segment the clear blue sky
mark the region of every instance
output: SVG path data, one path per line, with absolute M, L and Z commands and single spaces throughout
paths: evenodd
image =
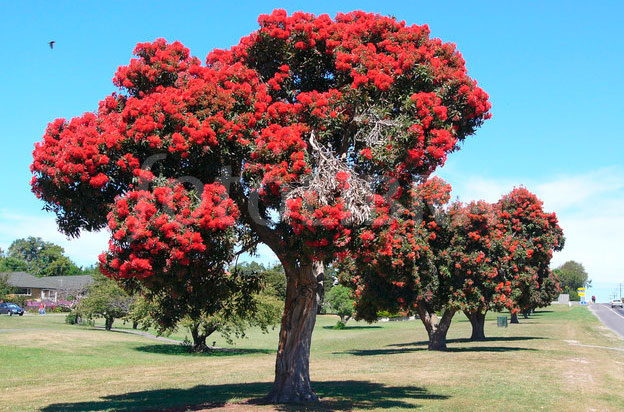
M 456 43 L 467 62 L 469 72 L 491 96 L 494 117 L 452 157 L 439 173 L 455 187 L 457 196 L 465 200 L 481 197 L 493 201 L 515 185 L 524 184 L 546 200 L 546 206 L 559 213 L 568 238 L 568 248 L 556 257 L 555 263 L 574 258 L 587 266 L 594 281 L 615 283 L 624 280 L 624 265 L 615 259 L 624 246 L 624 186 L 624 127 L 624 7 L 621 2 L 549 2 L 519 2 L 515 4 L 413 1 L 187 2 L 0 2 L 0 55 L 3 92 L 0 101 L 0 247 L 6 247 L 15 237 L 37 235 L 63 243 L 63 238 L 54 231 L 52 217 L 41 211 L 42 205 L 29 191 L 31 153 L 34 142 L 40 139 L 47 123 L 58 117 L 71 117 L 96 108 L 99 100 L 114 90 L 111 79 L 118 65 L 128 64 L 134 44 L 160 37 L 180 41 L 202 60 L 212 48 L 227 48 L 257 27 L 257 16 L 277 8 L 331 14 L 359 9 L 395 16 L 411 24 L 429 24 L 433 36 Z M 103 236 L 95 236 L 63 244 L 72 258 L 82 265 L 92 262 L 103 245 Z M 54 50 L 49 49 L 47 42 L 56 41 Z

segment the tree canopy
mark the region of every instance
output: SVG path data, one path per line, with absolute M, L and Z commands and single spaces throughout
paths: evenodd
M 77 275 L 82 274 L 82 269 L 75 264 L 66 256 L 62 247 L 51 242 L 44 241 L 40 238 L 31 236 L 27 238 L 18 239 L 12 242 L 5 256 L 0 256 L 0 272 L 21 271 L 25 271 L 37 276 L 60 276 Z
M 588 274 L 582 264 L 575 261 L 567 261 L 556 269 L 554 271 L 559 280 L 563 293 L 569 294 L 572 300 L 579 300 L 578 288 L 585 287 L 588 282 Z
M 449 205 L 451 186 L 435 176 L 411 190 L 411 201 L 407 207 L 392 215 L 386 202 L 379 199 L 376 217 L 377 225 L 359 230 L 355 239 L 359 247 L 343 261 L 341 279 L 342 283 L 353 288 L 356 299 L 356 318 L 375 322 L 379 311 L 400 312 L 417 312 L 429 335 L 429 349 L 444 349 L 446 345 L 446 334 L 456 311 L 464 311 L 473 325 L 472 339 L 484 339 L 483 323 L 486 311 L 509 309 L 513 314 L 548 305 L 559 291 L 558 282 L 549 267 L 553 252 L 562 249 L 564 239 L 555 214 L 543 212 L 541 201 L 524 187 L 516 188 L 494 205 L 481 201 L 464 204 L 457 202 Z
M 0 302 L 5 301 L 8 297 L 8 296 L 14 292 L 14 288 L 10 286 L 5 275 L 0 275 Z
M 130 296 L 112 280 L 107 278 L 100 274 L 94 275 L 94 282 L 89 286 L 87 295 L 80 299 L 74 309 L 75 313 L 88 319 L 93 319 L 99 317 L 105 318 L 105 329 L 110 330 L 115 319 L 122 318 L 128 314 L 134 298 Z
M 376 210 L 408 202 L 413 184 L 423 180 L 490 116 L 488 96 L 468 74 L 462 57 L 453 44 L 430 37 L 428 26 L 408 25 L 393 18 L 358 11 L 331 17 L 278 10 L 258 18 L 260 28 L 229 49 L 210 52 L 204 66 L 180 42 L 168 43 L 162 39 L 137 45 L 131 64 L 119 68 L 113 81 L 121 90 L 101 100 L 97 111 L 68 120 L 58 119 L 49 124 L 42 141 L 35 146 L 33 166 L 33 191 L 57 217 L 59 228 L 69 235 L 108 226 L 114 234 L 109 253 L 101 259 L 103 267 L 112 278 L 134 278 L 145 287 L 173 289 L 197 264 L 223 277 L 231 251 L 214 243 L 213 236 L 228 238 L 227 245 L 244 249 L 262 241 L 280 258 L 288 281 L 276 365 L 276 380 L 267 400 L 277 402 L 316 400 L 309 381 L 309 348 L 324 275 L 324 265 L 356 247 L 351 233 L 357 226 L 375 225 Z
M 351 295 L 351 290 L 345 286 L 337 285 L 327 292 L 326 297 L 326 301 L 330 307 L 331 312 L 339 316 L 341 324 L 345 325 L 353 315 L 355 302 Z

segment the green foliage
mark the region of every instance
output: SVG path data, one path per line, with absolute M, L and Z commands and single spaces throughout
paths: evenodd
M 124 290 L 119 287 L 115 281 L 111 280 L 100 274 L 94 275 L 94 283 L 89 286 L 87 296 L 80 300 L 74 312 L 74 313 L 87 319 L 91 320 L 97 317 L 103 317 L 106 321 L 106 329 L 110 329 L 114 320 L 128 315 L 133 299 Z
M 40 237 L 30 237 L 16 240 L 12 242 L 5 257 L 0 260 L 0 271 L 25 271 L 37 276 L 65 276 L 82 274 L 81 269 L 71 261 L 68 257 L 64 255 L 64 249 L 60 246 L 50 242 L 45 242 Z
M 28 300 L 29 300 L 27 296 L 19 295 L 17 295 L 12 297 L 8 297 L 6 300 L 19 306 L 23 308 L 24 309 L 26 309 L 26 305 Z
M 6 276 L 0 276 L 0 301 L 6 300 L 9 294 L 10 295 L 15 290 L 8 284 Z
M 274 296 L 284 301 L 286 297 L 286 278 L 283 266 L 281 264 L 277 264 L 270 267 L 263 271 L 260 275 L 264 281 L 265 287 L 265 292 L 270 295 Z
M 176 296 L 139 287 L 130 280 L 125 286 L 134 290 L 136 297 L 125 319 L 145 329 L 153 327 L 162 335 L 171 334 L 180 328 L 187 329 L 191 334 L 193 343 L 192 351 L 201 352 L 207 349 L 206 338 L 216 332 L 229 342 L 236 338 L 244 337 L 246 328 L 255 326 L 266 332 L 280 321 L 283 308 L 283 293 L 285 297 L 285 275 L 280 265 L 267 269 L 256 261 L 242 264 L 230 269 L 230 273 L 221 277 L 202 280 L 201 276 L 193 277 L 188 289 L 180 289 Z M 203 281 L 208 282 L 213 287 L 201 286 Z
M 72 325 L 77 324 L 79 319 L 79 318 L 78 314 L 74 313 L 69 313 L 65 318 L 65 323 Z
M 388 311 L 379 311 L 378 314 L 378 318 L 390 318 L 388 319 L 397 318 L 403 318 L 409 314 L 407 313 L 392 313 Z
M 346 328 L 346 324 L 341 321 L 339 321 L 334 325 L 333 329 L 337 330 L 341 330 Z
M 237 264 L 235 267 L 230 268 L 231 271 L 235 271 L 240 274 L 246 276 L 253 276 L 262 279 L 262 287 L 265 293 L 275 296 L 283 300 L 286 298 L 286 278 L 284 269 L 281 264 L 276 264 L 267 268 L 262 264 L 254 261 Z
M 12 257 L 0 257 L 0 272 L 6 272 L 27 271 L 28 269 L 28 264 L 24 261 L 20 259 Z
M 340 322 L 344 324 L 353 316 L 354 310 L 354 301 L 351 295 L 351 290 L 347 287 L 341 285 L 337 285 L 330 289 L 326 294 L 325 298 L 330 308 L 331 312 L 339 316 L 341 320 Z
M 563 293 L 569 294 L 571 300 L 580 300 L 577 289 L 583 287 L 592 281 L 588 281 L 588 274 L 582 264 L 574 261 L 568 261 L 554 270 L 559 280 Z
M 153 316 L 151 316 L 151 312 L 157 309 L 143 295 L 136 295 L 131 305 L 130 306 L 128 314 L 124 317 L 124 321 L 128 321 L 144 330 L 146 330 L 152 327 L 156 328 L 158 326 Z

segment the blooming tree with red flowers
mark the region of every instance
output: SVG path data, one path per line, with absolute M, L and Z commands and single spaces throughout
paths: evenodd
M 390 210 L 382 204 L 376 210 L 385 220 L 379 226 L 378 234 L 374 232 L 375 226 L 363 229 L 359 236 L 361 244 L 358 251 L 350 255 L 345 261 L 342 280 L 355 290 L 357 317 L 369 321 L 375 321 L 379 310 L 417 312 L 428 333 L 430 350 L 442 350 L 446 348 L 446 335 L 456 311 L 463 310 L 473 320 L 480 321 L 494 300 L 506 301 L 505 291 L 496 289 L 500 273 L 496 267 L 497 261 L 494 253 L 500 233 L 495 231 L 493 206 L 482 201 L 464 205 L 456 202 L 447 208 L 451 189 L 450 185 L 438 178 L 433 178 L 413 189 L 411 205 L 393 216 L 384 215 Z
M 452 231 L 453 235 L 450 257 L 453 269 L 462 279 L 461 287 L 453 292 L 455 300 L 471 322 L 472 328 L 471 340 L 485 340 L 484 327 L 485 316 L 488 310 L 495 309 L 501 310 L 512 303 L 508 297 L 510 290 L 508 286 L 504 287 L 504 280 L 499 265 L 504 252 L 501 243 L 502 232 L 496 227 L 494 208 L 492 204 L 482 201 L 472 202 L 466 205 L 455 203 L 450 210 Z
M 506 282 L 504 288 L 510 288 L 512 323 L 517 323 L 517 313 L 549 305 L 554 297 L 559 293 L 559 285 L 555 275 L 550 271 L 550 262 L 554 252 L 562 249 L 565 241 L 562 230 L 558 224 L 558 220 L 555 213 L 546 213 L 543 209 L 543 202 L 524 187 L 514 188 L 509 194 L 502 197 L 496 205 L 496 212 L 498 216 L 498 227 L 503 233 L 503 247 L 507 250 L 500 266 L 505 273 Z
M 379 311 L 400 312 L 417 312 L 429 335 L 429 350 L 442 350 L 446 348 L 446 335 L 452 319 L 458 308 L 454 303 L 457 291 L 463 283 L 451 267 L 451 246 L 453 235 L 448 211 L 445 207 L 450 198 L 451 187 L 441 179 L 433 178 L 410 189 L 410 203 L 391 214 L 390 203 L 380 196 L 376 198 L 373 224 L 358 231 L 353 241 L 359 247 L 341 259 L 341 281 L 353 289 L 356 300 L 356 318 L 372 322 L 377 320 Z
M 151 190 L 131 190 L 116 199 L 108 216 L 108 226 L 112 234 L 108 253 L 100 255 L 100 269 L 105 275 L 122 283 L 126 289 L 142 293 L 153 306 L 151 317 L 156 321 L 161 330 L 172 330 L 184 319 L 192 320 L 190 327 L 194 351 L 203 351 L 206 347 L 206 338 L 219 328 L 214 322 L 208 328 L 202 328 L 202 320 L 218 317 L 223 330 L 230 325 L 239 325 L 235 332 L 241 334 L 238 320 L 243 318 L 253 325 L 257 324 L 254 315 L 257 305 L 256 295 L 260 288 L 259 279 L 226 271 L 227 264 L 232 260 L 236 237 L 235 223 L 240 213 L 233 201 L 227 196 L 225 187 L 217 183 L 204 185 L 201 196 L 174 180 L 155 182 Z
M 318 300 L 322 293 L 323 265 L 354 249 L 353 229 L 378 224 L 377 209 L 409 202 L 411 188 L 445 162 L 447 156 L 489 116 L 488 96 L 467 74 L 464 61 L 453 45 L 430 37 L 427 26 L 409 26 L 392 18 L 360 11 L 334 17 L 279 11 L 258 17 L 260 28 L 230 49 L 210 52 L 204 65 L 179 43 L 156 42 L 139 44 L 135 50 L 137 58 L 118 70 L 113 80 L 121 91 L 102 100 L 97 111 L 73 119 L 53 121 L 33 153 L 33 190 L 57 216 L 59 228 L 69 235 L 114 225 L 112 247 L 101 265 L 112 276 L 130 276 L 148 286 L 180 283 L 179 270 L 192 272 L 199 255 L 204 254 L 202 265 L 221 268 L 227 253 L 213 255 L 211 237 L 234 228 L 239 246 L 246 248 L 262 241 L 279 257 L 287 275 L 287 292 L 277 355 L 275 384 L 267 398 L 270 402 L 315 401 L 309 378 L 309 353 Z M 157 247 L 149 259 L 139 242 L 115 233 L 135 220 L 118 216 L 125 198 L 136 209 L 156 207 L 159 180 L 177 179 L 187 191 L 218 193 L 217 200 L 192 207 L 167 206 L 170 222 L 146 221 L 145 236 Z

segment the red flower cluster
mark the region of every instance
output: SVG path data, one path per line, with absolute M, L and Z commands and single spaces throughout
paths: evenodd
M 187 70 L 190 65 L 198 65 L 200 61 L 196 58 L 190 58 L 189 50 L 177 41 L 168 45 L 164 39 L 159 39 L 152 43 L 139 43 L 133 51 L 140 59 L 132 59 L 129 66 L 120 67 L 112 80 L 116 86 L 125 88 L 134 94 L 141 92 L 147 92 L 152 88 L 158 86 L 172 86 L 177 79 L 178 74 Z
M 169 185 L 156 187 L 153 191 L 131 191 L 116 201 L 113 209 L 108 216 L 108 225 L 112 235 L 108 253 L 100 255 L 100 259 L 102 272 L 111 277 L 118 278 L 134 277 L 143 279 L 155 276 L 160 277 L 177 276 L 181 271 L 196 270 L 204 265 L 209 255 L 212 260 L 220 256 L 229 256 L 229 250 L 233 245 L 231 229 L 234 225 L 239 214 L 238 210 L 231 199 L 227 197 L 224 186 L 217 184 L 205 185 L 200 203 L 194 200 L 194 195 L 185 189 L 183 185 L 173 182 Z
M 559 225 L 555 213 L 546 213 L 543 209 L 543 202 L 524 187 L 520 187 L 513 190 L 502 198 L 496 205 L 497 219 L 497 228 L 502 234 L 502 243 L 507 252 L 503 259 L 509 272 L 513 274 L 512 284 L 514 297 L 513 306 L 515 310 L 524 310 L 550 304 L 551 300 L 558 290 L 558 281 L 551 276 L 550 263 L 554 251 L 562 250 L 564 243 L 563 232 Z
M 321 202 L 310 192 L 300 205 L 290 204 L 283 220 L 291 223 L 277 228 L 278 239 L 310 258 L 342 252 L 352 237 L 344 222 L 351 216 L 340 194 L 361 174 L 393 179 L 402 186 L 397 194 L 376 210 L 372 230 L 377 234 L 386 223 L 394 225 L 393 233 L 386 233 L 382 251 L 397 247 L 398 238 L 422 227 L 414 222 L 403 228 L 401 222 L 415 220 L 404 216 L 397 220 L 389 216 L 389 210 L 410 191 L 413 181 L 428 175 L 490 115 L 488 97 L 467 74 L 464 61 L 453 45 L 430 38 L 427 26 L 409 26 L 393 18 L 362 12 L 340 14 L 335 17 L 277 11 L 259 18 L 260 28 L 229 50 L 216 50 L 208 55 L 205 66 L 178 42 L 169 44 L 163 39 L 137 45 L 131 64 L 119 68 L 113 81 L 122 91 L 101 101 L 98 111 L 67 122 L 61 119 L 50 125 L 43 141 L 34 151 L 33 190 L 58 214 L 62 228 L 69 233 L 98 228 L 109 222 L 106 216 L 111 205 L 123 209 L 123 198 L 136 221 L 117 221 L 114 253 L 124 255 L 120 273 L 147 276 L 158 268 L 185 264 L 197 236 L 169 244 L 164 229 L 178 230 L 175 222 L 200 235 L 212 225 L 219 231 L 229 226 L 234 214 L 209 205 L 211 216 L 205 224 L 195 214 L 205 206 L 175 206 L 175 219 L 153 228 L 151 218 L 143 221 L 133 213 L 140 201 L 129 198 L 140 192 L 141 205 L 151 204 L 158 210 L 164 206 L 156 201 L 156 192 L 137 191 L 137 184 L 153 183 L 155 177 L 191 176 L 204 182 L 214 182 L 226 167 L 234 166 L 233 176 L 241 175 L 239 205 L 245 203 L 241 196 L 260 194 L 259 210 L 278 210 L 282 199 L 290 190 L 304 187 L 318 166 L 319 154 L 312 151 L 309 143 L 312 135 L 322 149 L 342 160 L 352 170 L 336 176 L 340 186 L 333 199 Z M 157 265 L 146 256 L 136 254 L 127 236 L 147 236 L 149 232 L 170 249 L 170 256 Z M 403 245 L 406 257 L 392 258 L 395 267 L 410 258 L 411 240 Z M 439 236 L 434 226 L 424 227 L 431 242 Z
M 325 205 L 319 204 L 316 194 L 308 193 L 302 198 L 287 199 L 286 204 L 285 217 L 292 227 L 294 233 L 300 240 L 307 256 L 320 260 L 330 258 L 342 251 L 351 239 L 351 230 L 346 227 L 347 220 L 351 214 L 345 207 L 344 203 L 339 198 L 334 205 Z

